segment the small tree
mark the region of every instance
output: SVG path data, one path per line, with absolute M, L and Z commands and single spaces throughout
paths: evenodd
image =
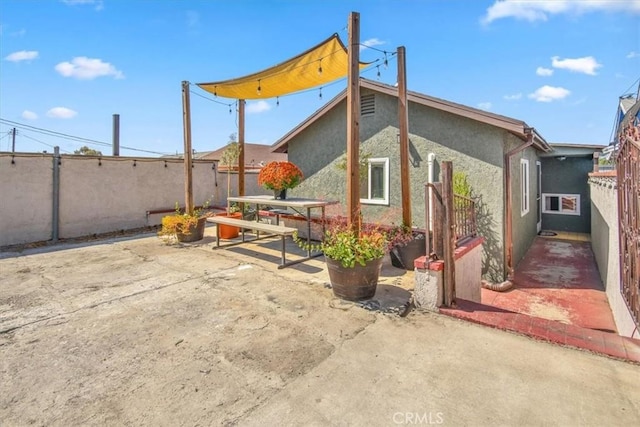
M 225 149 L 222 154 L 221 159 L 221 163 L 227 167 L 227 212 L 229 213 L 231 208 L 230 203 L 228 199 L 231 194 L 231 179 L 230 181 L 231 168 L 235 165 L 237 165 L 238 161 L 242 148 L 236 140 L 236 134 L 232 133 L 229 137 L 229 141 Z
M 89 147 L 85 145 L 74 151 L 74 154 L 78 155 L 95 156 L 102 156 L 102 155 L 101 151 L 90 148 Z

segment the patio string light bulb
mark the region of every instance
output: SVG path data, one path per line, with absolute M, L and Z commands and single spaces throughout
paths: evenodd
M 261 82 L 259 79 L 258 81 L 257 94 L 260 95 L 261 95 Z

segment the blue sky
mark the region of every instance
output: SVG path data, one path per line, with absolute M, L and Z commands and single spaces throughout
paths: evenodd
M 395 56 L 385 69 L 381 50 L 394 53 L 398 46 L 406 46 L 408 89 L 526 121 L 550 142 L 605 144 L 609 143 L 619 96 L 635 91 L 640 77 L 640 0 L 531 1 L 491 0 L 243 1 L 1 0 L 0 15 L 0 151 L 10 150 L 12 121 L 19 123 L 15 151 L 40 152 L 58 144 L 64 154 L 86 144 L 108 154 L 111 148 L 82 141 L 55 137 L 33 127 L 106 143 L 111 141 L 112 114 L 120 114 L 122 146 L 158 153 L 174 153 L 183 151 L 181 81 L 206 82 L 242 76 L 278 63 L 305 50 L 337 32 L 346 43 L 348 13 L 355 10 L 361 14 L 361 42 L 379 49 L 362 49 L 361 60 L 379 61 L 361 76 L 391 84 L 396 82 Z M 318 90 L 271 100 L 247 103 L 246 141 L 270 145 L 345 87 L 343 80 Z M 234 100 L 216 98 L 194 86 L 191 98 L 193 146 L 199 152 L 222 147 L 237 129 Z M 121 148 L 121 155 L 142 155 L 146 153 Z

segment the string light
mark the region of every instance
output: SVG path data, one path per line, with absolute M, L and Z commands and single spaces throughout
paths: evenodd
M 318 74 L 321 75 L 322 75 L 323 69 L 322 70 L 322 65 L 321 63 L 322 59 L 320 59 L 319 62 Z
M 377 79 L 380 80 L 380 76 L 381 76 L 379 65 L 376 66 L 377 70 Z
M 388 68 L 388 64 L 387 53 L 385 50 L 384 55 L 384 68 L 386 69 Z
M 258 79 L 258 83 L 257 92 L 258 95 L 261 95 L 261 79 Z
M 279 106 L 280 105 L 279 100 L 279 96 L 277 96 L 276 99 L 276 106 Z
M 217 97 L 217 86 L 214 86 L 214 90 L 213 94 L 214 92 L 214 97 L 218 98 Z
M 322 99 L 322 87 L 320 87 L 319 90 L 319 99 Z

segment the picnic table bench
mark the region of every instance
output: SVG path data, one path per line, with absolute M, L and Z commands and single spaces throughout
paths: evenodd
M 268 233 L 270 235 L 276 235 L 281 236 L 281 263 L 278 268 L 282 268 L 288 265 L 286 259 L 285 241 L 286 237 L 291 235 L 298 229 L 294 228 L 255 221 L 251 221 L 221 216 L 207 217 L 207 221 L 216 225 L 216 248 L 221 248 L 218 229 L 218 225 L 223 224 L 223 225 L 234 226 L 240 228 L 242 237 L 241 242 L 236 242 L 222 246 L 223 247 L 235 245 L 245 242 L 260 239 L 260 232 Z M 257 233 L 255 239 L 246 240 L 245 233 L 246 230 L 253 230 Z

